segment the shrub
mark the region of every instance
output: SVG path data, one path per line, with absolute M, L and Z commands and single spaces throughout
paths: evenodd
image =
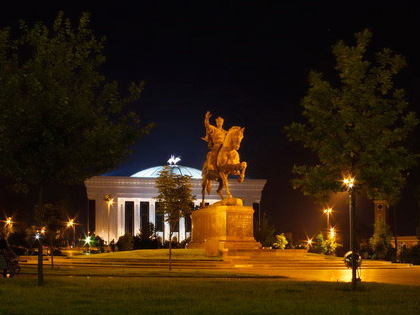
M 143 228 L 137 235 L 133 237 L 133 249 L 155 249 L 159 248 L 160 245 L 159 240 L 155 232 L 155 227 L 153 223 L 149 223 L 147 226 L 143 227 Z
M 285 249 L 288 242 L 284 234 L 284 233 L 279 234 L 281 235 L 276 235 L 276 242 L 273 243 L 273 247 L 277 249 Z
M 133 249 L 133 238 L 131 234 L 129 233 L 125 233 L 124 235 L 120 236 L 118 240 L 117 245 L 119 251 L 128 251 Z
M 329 238 L 325 240 L 322 232 L 320 232 L 315 238 L 312 246 L 308 248 L 309 253 L 310 252 L 317 253 L 322 253 L 327 255 L 331 255 L 335 254 L 336 249 L 342 245 L 337 244 L 336 241 L 335 237 L 329 237 Z

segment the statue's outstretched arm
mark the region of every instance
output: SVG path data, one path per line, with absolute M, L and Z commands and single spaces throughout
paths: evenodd
M 209 120 L 211 116 L 211 114 L 208 110 L 205 116 L 204 123 L 204 124 L 207 130 L 208 129 L 210 128 L 210 124 Z

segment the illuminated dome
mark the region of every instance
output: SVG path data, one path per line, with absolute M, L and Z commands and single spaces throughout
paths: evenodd
M 188 175 L 192 177 L 194 179 L 201 179 L 201 170 L 200 170 L 193 168 L 180 165 L 168 165 L 171 169 L 173 174 L 182 175 Z M 136 173 L 130 176 L 132 177 L 153 178 L 157 178 L 159 175 L 164 166 L 158 166 L 150 168 L 149 168 Z

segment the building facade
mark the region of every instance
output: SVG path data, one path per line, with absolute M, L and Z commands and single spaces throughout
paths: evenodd
M 157 210 L 159 205 L 154 198 L 159 194 L 155 186 L 156 179 L 164 166 L 157 166 L 138 172 L 129 177 L 103 176 L 95 176 L 85 181 L 86 190 L 89 201 L 89 230 L 104 239 L 109 244 L 113 239 L 116 243 L 118 238 L 126 233 L 137 235 L 152 222 L 158 235 L 163 240 L 169 240 L 169 227 L 164 218 Z M 240 184 L 235 180 L 229 181 L 230 188 L 234 197 L 243 199 L 243 205 L 253 207 L 258 216 L 261 196 L 266 180 L 246 179 Z M 172 164 L 170 166 L 173 173 L 191 176 L 193 195 L 197 198 L 194 202 L 194 206 L 197 210 L 201 203 L 202 190 L 201 183 L 201 171 L 190 167 Z M 173 235 L 179 242 L 191 237 L 191 220 L 189 216 L 180 220 Z M 205 204 L 211 204 L 220 200 L 216 192 L 218 183 L 214 182 L 211 195 L 206 195 Z M 112 203 L 105 200 L 108 195 Z

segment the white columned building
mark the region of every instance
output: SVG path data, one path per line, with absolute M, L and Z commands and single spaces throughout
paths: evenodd
M 95 176 L 85 181 L 89 203 L 90 216 L 89 221 L 89 231 L 94 232 L 108 243 L 113 240 L 117 242 L 119 237 L 127 233 L 134 235 L 139 234 L 142 228 L 153 222 L 158 235 L 164 240 L 169 240 L 169 227 L 162 216 L 156 210 L 158 204 L 154 198 L 158 195 L 158 191 L 155 187 L 155 182 L 163 166 L 157 166 L 135 173 L 129 177 L 113 176 Z M 253 207 L 258 216 L 261 196 L 266 180 L 246 179 L 240 185 L 235 178 L 229 181 L 232 196 L 243 199 L 243 205 Z M 175 174 L 191 176 L 193 194 L 197 198 L 194 203 L 196 208 L 200 207 L 202 197 L 201 176 L 201 171 L 190 167 L 174 165 L 169 165 Z M 178 241 L 182 241 L 190 237 L 191 231 L 191 218 L 181 218 L 177 228 L 173 235 Z M 211 204 L 220 200 L 216 191 L 219 183 L 214 182 L 211 195 L 206 195 L 205 202 Z M 108 204 L 104 198 L 108 194 L 113 200 L 112 204 Z

